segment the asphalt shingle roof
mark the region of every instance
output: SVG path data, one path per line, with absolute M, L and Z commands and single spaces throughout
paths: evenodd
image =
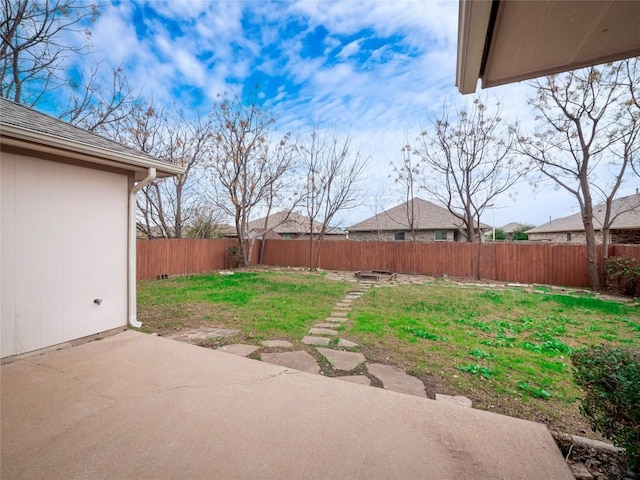
M 612 229 L 636 229 L 640 228 L 640 193 L 628 196 L 619 198 L 613 201 L 611 205 L 611 215 L 615 218 L 612 225 Z M 579 212 L 575 214 L 553 220 L 530 230 L 526 233 L 544 233 L 563 232 L 584 231 L 584 227 L 581 214 Z M 605 205 L 601 204 L 594 207 L 594 225 L 596 230 L 601 230 L 604 219 L 605 211 Z
M 13 126 L 25 130 L 44 134 L 42 138 L 42 144 L 47 144 L 47 137 L 53 137 L 67 141 L 71 144 L 81 144 L 85 146 L 136 157 L 138 159 L 167 165 L 171 167 L 175 167 L 152 156 L 114 141 L 92 132 L 87 131 L 55 118 L 0 97 L 0 130 L 3 130 L 9 126 Z
M 415 223 L 414 228 L 417 230 L 433 230 L 444 229 L 449 230 L 453 229 L 457 230 L 461 225 L 461 221 L 445 208 L 439 206 L 415 196 L 413 203 Z M 366 231 L 371 231 L 410 230 L 407 212 L 407 207 L 410 200 L 347 228 L 349 232 Z M 488 228 L 486 224 L 481 224 L 481 228 Z
M 308 234 L 310 229 L 310 218 L 294 212 L 281 211 L 270 215 L 267 221 L 266 229 L 272 229 L 279 234 L 294 234 L 299 235 L 304 234 Z M 265 220 L 267 217 L 266 216 L 248 223 L 249 230 L 265 229 Z M 326 233 L 329 235 L 345 235 L 345 232 L 335 227 L 329 227 Z M 313 233 L 318 233 L 321 228 L 321 223 L 314 222 Z

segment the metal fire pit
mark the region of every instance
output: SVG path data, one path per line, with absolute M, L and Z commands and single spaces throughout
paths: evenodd
M 382 281 L 387 280 L 393 280 L 397 278 L 397 274 L 393 272 L 384 270 L 371 270 L 367 271 L 359 271 L 355 273 L 355 277 L 364 280 Z

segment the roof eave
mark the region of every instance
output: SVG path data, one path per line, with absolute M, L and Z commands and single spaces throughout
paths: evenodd
M 89 145 L 82 142 L 74 141 L 37 131 L 2 122 L 1 129 L 0 144 L 20 148 L 25 150 L 45 153 L 62 156 L 84 162 L 112 167 L 130 171 L 139 172 L 145 171 L 150 168 L 156 168 L 158 178 L 177 175 L 184 173 L 184 168 L 159 161 L 155 161 L 133 153 L 117 152 L 102 147 Z
M 493 4 L 493 0 L 460 0 L 459 4 L 456 85 L 462 94 L 474 93 L 482 73 L 485 44 L 488 39 L 488 35 L 491 19 L 491 15 Z

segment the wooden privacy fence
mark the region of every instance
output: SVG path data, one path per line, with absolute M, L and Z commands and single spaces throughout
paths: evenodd
M 136 257 L 137 279 L 142 280 L 154 279 L 161 275 L 184 275 L 202 273 L 227 268 L 227 250 L 232 246 L 237 245 L 238 242 L 231 239 L 212 240 L 206 239 L 174 239 L 166 240 L 138 240 Z
M 389 270 L 399 273 L 460 277 L 476 277 L 478 244 L 438 242 L 432 243 L 328 241 L 323 243 L 319 267 L 328 270 Z M 584 287 L 589 285 L 586 261 L 586 246 L 577 244 L 522 243 L 491 243 L 482 245 L 480 268 L 481 278 L 502 281 Z M 181 275 L 207 272 L 227 267 L 226 254 L 229 247 L 237 245 L 237 240 L 138 240 L 138 279 L 151 279 L 160 274 Z M 288 267 L 304 267 L 309 265 L 309 251 L 310 245 L 308 240 L 266 240 L 263 265 Z M 611 245 L 609 251 L 610 256 L 626 255 L 640 260 L 640 245 Z M 261 242 L 255 242 L 253 259 L 255 263 Z

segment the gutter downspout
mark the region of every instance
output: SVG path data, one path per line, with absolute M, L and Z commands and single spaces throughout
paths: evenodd
M 128 215 L 129 226 L 128 229 L 129 236 L 128 243 L 128 324 L 132 327 L 138 328 L 142 327 L 142 323 L 137 320 L 136 282 L 136 193 L 140 190 L 148 185 L 156 179 L 156 168 L 150 167 L 148 170 L 147 176 L 132 187 L 129 192 Z

